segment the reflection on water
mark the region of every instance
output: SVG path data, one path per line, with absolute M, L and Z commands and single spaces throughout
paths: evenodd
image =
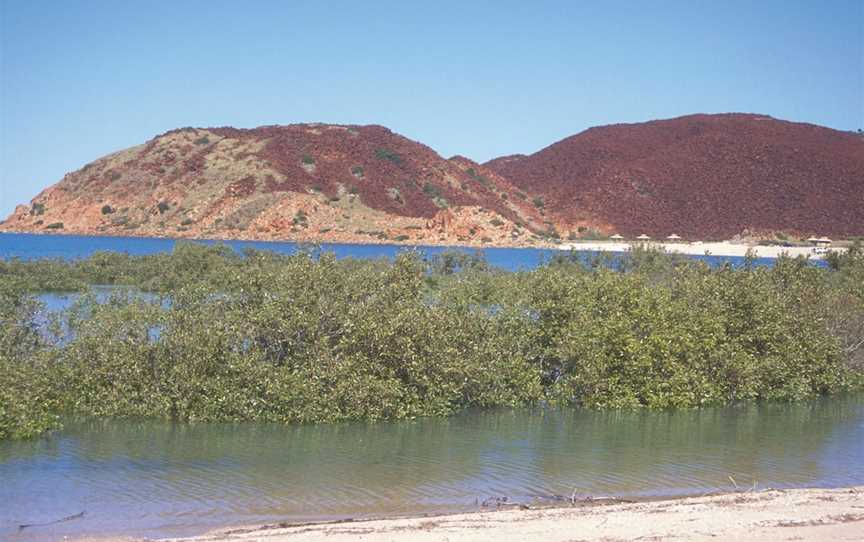
M 676 495 L 730 488 L 729 475 L 741 485 L 765 487 L 836 486 L 864 484 L 864 396 L 858 395 L 794 405 L 782 404 L 654 413 L 522 410 L 466 413 L 452 418 L 390 423 L 306 426 L 284 426 L 258 423 L 189 425 L 154 422 L 107 421 L 69 424 L 64 431 L 36 441 L 0 443 L 0 539 L 39 540 L 79 534 L 180 535 L 235 524 L 477 509 L 477 502 L 494 495 L 524 502 L 557 494 Z M 81 519 L 16 532 L 18 525 L 47 522 L 85 511 Z

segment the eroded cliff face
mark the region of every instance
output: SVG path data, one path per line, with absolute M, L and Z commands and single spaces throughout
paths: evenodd
M 0 227 L 7 231 L 37 231 L 62 233 L 345 242 L 382 242 L 515 245 L 539 241 L 533 233 L 547 230 L 543 215 L 505 179 L 463 157 L 446 160 L 427 147 L 377 126 L 291 125 L 242 130 L 230 128 L 173 130 L 141 145 L 96 160 L 39 194 L 29 205 L 21 205 Z
M 39 194 L 27 205 L 20 205 L 0 227 L 0 231 L 368 243 L 445 244 L 521 246 L 614 233 L 660 237 L 675 233 L 690 239 L 728 239 L 739 235 L 766 236 L 778 231 L 808 236 L 814 234 L 844 237 L 864 234 L 864 139 L 859 135 L 757 115 L 727 114 L 691 116 L 645 123 L 592 128 L 532 154 L 502 157 L 481 165 L 461 156 L 445 159 L 427 147 L 382 127 L 311 124 L 262 127 L 248 130 L 231 128 L 179 129 L 92 162 Z

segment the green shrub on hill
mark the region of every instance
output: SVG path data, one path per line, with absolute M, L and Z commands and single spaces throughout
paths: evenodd
M 398 165 L 403 162 L 403 158 L 397 153 L 389 149 L 384 148 L 380 148 L 375 150 L 375 156 L 380 159 L 389 161 L 393 163 Z

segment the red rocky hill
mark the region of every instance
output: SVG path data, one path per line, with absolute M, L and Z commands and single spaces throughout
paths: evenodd
M 623 124 L 593 128 L 563 140 L 529 156 L 517 155 L 494 159 L 485 165 L 525 191 L 538 196 L 561 230 L 594 228 L 606 233 L 618 232 L 627 235 L 646 233 L 655 237 L 676 233 L 685 237 L 727 239 L 742 233 L 763 234 L 781 230 L 802 235 L 821 234 L 841 237 L 864 234 L 864 139 L 857 135 L 808 124 L 787 122 L 760 115 L 726 114 L 718 115 L 696 115 L 637 124 Z
M 0 226 L 2 230 L 191 237 L 293 239 L 308 241 L 365 242 L 397 241 L 411 243 L 520 244 L 546 227 L 540 214 L 507 180 L 464 158 L 444 159 L 429 148 L 379 126 L 347 126 L 308 124 L 264 127 L 248 130 L 231 128 L 181 129 L 163 134 L 142 145 L 109 155 L 65 176 L 63 180 L 42 192 L 28 205 L 22 205 Z
M 461 156 L 445 159 L 429 148 L 382 127 L 309 124 L 242 129 L 228 128 L 186 128 L 167 132 L 143 144 L 103 157 L 64 177 L 0 223 L 0 231 L 262 239 L 341 242 L 396 242 L 426 244 L 521 245 L 546 242 L 549 238 L 618 232 L 629 236 L 645 233 L 655 237 L 676 233 L 688 238 L 725 239 L 741 234 L 768 235 L 778 231 L 802 235 L 821 234 L 840 237 L 864 234 L 864 138 L 854 134 L 755 115 L 698 115 L 645 123 L 592 128 L 531 155 L 506 156 L 481 165 Z

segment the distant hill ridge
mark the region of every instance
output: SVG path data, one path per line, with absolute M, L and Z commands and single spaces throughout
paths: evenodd
M 591 128 L 530 155 L 511 155 L 479 164 L 459 155 L 446 160 L 428 147 L 379 126 L 304 124 L 253 128 L 183 128 L 167 132 L 143 144 L 103 157 L 68 175 L 35 197 L 29 205 L 19 205 L 0 230 L 214 238 L 291 239 L 302 241 L 507 245 L 543 243 L 555 238 L 612 234 L 664 236 L 674 232 L 689 238 L 717 239 L 743 234 L 767 235 L 776 232 L 846 236 L 864 234 L 864 140 L 857 134 L 748 114 L 694 115 L 667 120 Z

